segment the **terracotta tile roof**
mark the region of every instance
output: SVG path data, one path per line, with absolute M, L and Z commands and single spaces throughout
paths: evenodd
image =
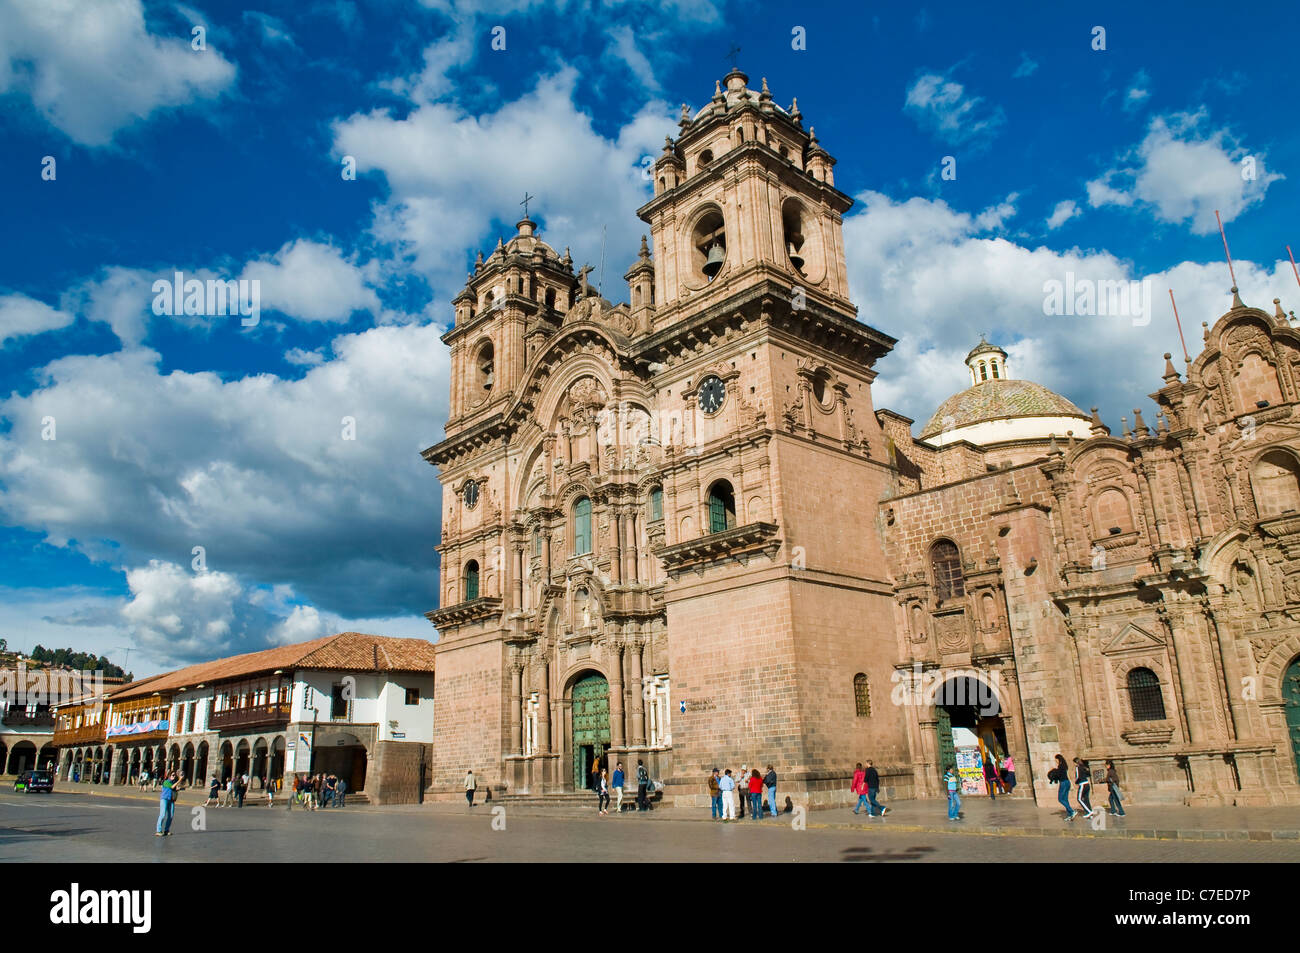
M 434 644 L 421 639 L 397 638 L 351 632 L 347 632 L 296 644 L 209 661 L 134 682 L 107 693 L 114 700 L 119 701 L 159 692 L 170 692 L 180 688 L 273 672 L 278 669 L 335 669 L 359 672 L 434 672 Z

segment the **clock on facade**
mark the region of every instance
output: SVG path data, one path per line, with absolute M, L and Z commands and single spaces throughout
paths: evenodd
M 717 376 L 709 376 L 701 382 L 698 392 L 698 403 L 701 410 L 706 414 L 714 414 L 722 407 L 726 396 L 726 387 L 723 381 Z
M 477 504 L 479 497 L 479 488 L 478 483 L 474 481 L 469 481 L 464 488 L 464 504 L 469 509 L 473 509 Z

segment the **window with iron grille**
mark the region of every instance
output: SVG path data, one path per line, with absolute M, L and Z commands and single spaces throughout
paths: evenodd
M 1126 676 L 1132 714 L 1134 721 L 1147 721 L 1162 720 L 1166 717 L 1162 692 L 1158 678 L 1149 668 L 1134 668 Z
M 867 717 L 871 715 L 870 704 L 870 694 L 868 678 L 863 672 L 854 676 L 854 690 L 856 713 L 857 717 Z
M 964 581 L 959 550 L 955 544 L 947 540 L 940 540 L 931 548 L 931 565 L 935 595 L 941 601 L 964 595 Z

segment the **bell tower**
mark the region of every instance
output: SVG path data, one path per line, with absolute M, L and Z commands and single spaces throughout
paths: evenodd
M 764 79 L 760 92 L 747 89 L 747 75 L 735 68 L 716 86 L 712 100 L 692 117 L 684 104 L 678 140 L 668 139 L 655 167 L 655 197 L 638 214 L 651 227 L 656 274 L 656 331 L 676 321 L 684 309 L 695 310 L 765 280 L 777 280 L 852 318 L 857 312 L 849 300 L 842 234 L 842 216 L 853 200 L 834 188 L 833 159 L 820 145 L 813 129 L 804 130 L 796 100 L 788 110 L 776 105 Z

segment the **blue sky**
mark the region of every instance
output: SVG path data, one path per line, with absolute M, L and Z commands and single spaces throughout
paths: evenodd
M 0 170 L 7 227 L 0 237 L 0 633 L 14 646 L 70 644 L 128 660 L 137 672 L 349 628 L 426 637 L 436 591 L 437 479 L 417 451 L 441 438 L 447 403 L 447 354 L 438 339 L 475 252 L 512 233 L 525 189 L 544 238 L 595 264 L 607 234 L 606 297 L 625 299 L 621 278 L 644 229 L 634 212 L 650 193 L 641 165 L 675 131 L 680 104 L 704 105 L 737 45 L 739 66 L 786 106 L 793 99 L 837 162 L 835 183 L 858 201 L 844 220 L 851 282 L 861 318 L 900 339 L 875 386 L 876 402 L 922 421 L 966 380 L 960 359 L 983 331 L 1010 351 L 1012 373 L 1047 384 L 1115 425 L 1160 385 L 1164 351 L 1180 352 L 1166 290 L 1174 288 L 1193 357 L 1201 327 L 1227 310 L 1229 281 L 1213 211 L 1222 212 L 1246 303 L 1294 308 L 1300 295 L 1285 248 L 1298 246 L 1295 28 L 1287 5 L 1264 3 L 1239 16 L 1217 4 L 970 4 L 556 3 L 479 4 L 330 0 L 236 4 L 0 0 Z M 261 280 L 261 319 L 154 315 L 152 281 L 180 270 L 190 276 Z M 1140 316 L 1045 316 L 1044 283 L 1071 273 L 1081 280 L 1148 280 L 1152 306 Z

